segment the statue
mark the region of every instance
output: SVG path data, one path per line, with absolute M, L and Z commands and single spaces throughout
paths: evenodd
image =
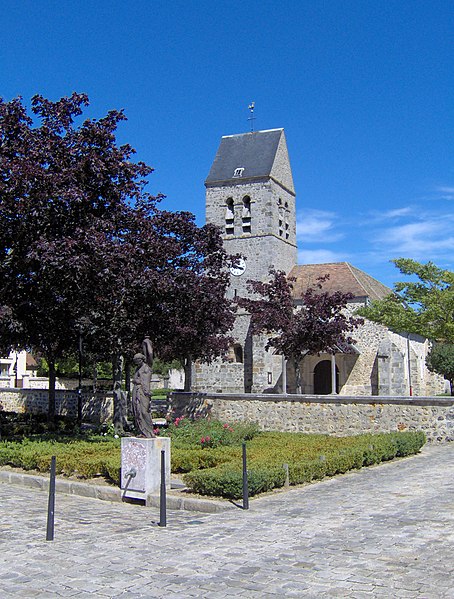
M 136 425 L 142 435 L 148 438 L 154 438 L 153 423 L 150 411 L 150 403 L 151 393 L 150 386 L 152 374 L 152 368 L 147 364 L 147 360 L 144 354 L 139 353 L 134 356 L 133 361 L 136 366 L 136 370 L 132 380 L 133 384 L 132 401 L 132 409 Z
M 154 354 L 153 350 L 153 346 L 149 336 L 145 336 L 144 340 L 142 343 L 142 353 L 145 357 L 145 361 L 148 365 L 151 369 L 153 365 Z

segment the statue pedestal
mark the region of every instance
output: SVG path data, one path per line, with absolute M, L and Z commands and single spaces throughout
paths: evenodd
M 142 499 L 146 502 L 148 495 L 159 492 L 161 481 L 161 451 L 165 450 L 165 472 L 166 488 L 170 490 L 170 438 L 166 437 L 147 438 L 123 437 L 121 441 L 121 482 L 122 496 L 127 498 Z

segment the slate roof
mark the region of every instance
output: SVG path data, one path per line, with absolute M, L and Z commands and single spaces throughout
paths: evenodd
M 237 180 L 233 175 L 236 168 L 243 168 L 241 179 L 270 176 L 274 161 L 281 137 L 284 129 L 272 129 L 222 137 L 217 153 L 205 183 L 208 184 L 216 182 L 233 181 Z
M 339 263 L 313 264 L 294 266 L 288 276 L 296 278 L 293 284 L 293 292 L 295 300 L 299 299 L 308 287 L 315 285 L 319 277 L 329 274 L 329 279 L 323 284 L 323 291 L 328 291 L 333 292 L 338 290 L 344 293 L 352 293 L 355 298 L 367 298 L 371 300 L 382 299 L 393 291 L 363 271 L 346 262 Z

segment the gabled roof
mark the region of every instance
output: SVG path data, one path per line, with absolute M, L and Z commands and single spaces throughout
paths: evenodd
M 289 173 L 285 176 L 286 181 L 280 180 L 285 177 L 280 176 L 281 170 L 275 163 L 289 161 L 284 132 L 281 128 L 222 137 L 218 150 L 205 183 L 207 185 L 224 182 L 240 182 L 245 179 L 273 177 L 294 193 L 290 167 L 284 170 Z M 242 169 L 241 176 L 235 176 L 236 169 Z
M 31 354 L 27 352 L 26 355 L 26 369 L 29 370 L 33 370 L 37 368 L 39 366 L 38 365 L 35 359 Z
M 299 299 L 308 288 L 317 284 L 317 279 L 325 275 L 329 274 L 329 279 L 322 284 L 323 291 L 348 293 L 352 293 L 355 298 L 367 298 L 371 300 L 382 299 L 393 291 L 363 271 L 346 262 L 339 263 L 313 264 L 294 266 L 288 277 L 293 277 L 297 280 L 293 282 L 293 292 L 295 299 Z

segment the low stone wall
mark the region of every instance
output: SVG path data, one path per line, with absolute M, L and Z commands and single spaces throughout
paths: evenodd
M 47 413 L 48 405 L 48 390 L 32 389 L 0 389 L 0 410 L 22 413 Z M 112 419 L 113 411 L 113 399 L 112 394 L 100 393 L 95 394 L 91 393 L 82 393 L 83 419 L 88 422 L 101 423 Z M 62 390 L 56 390 L 56 414 L 73 417 L 77 417 L 77 406 L 78 396 L 76 391 Z
M 422 430 L 426 434 L 428 441 L 441 443 L 454 440 L 454 398 L 430 397 L 370 397 L 270 395 L 192 393 L 173 392 L 170 396 L 171 408 L 175 417 L 185 415 L 190 417 L 207 416 L 231 422 L 245 420 L 257 422 L 262 430 L 270 430 L 325 434 L 344 436 L 365 433 L 391 432 L 401 430 Z

